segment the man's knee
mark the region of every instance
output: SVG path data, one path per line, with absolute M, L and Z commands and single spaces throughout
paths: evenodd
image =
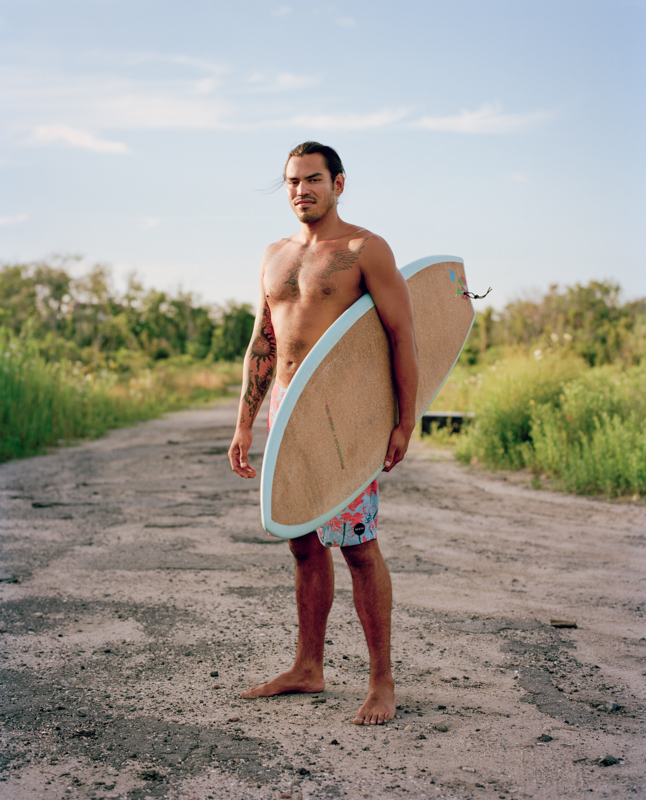
M 360 568 L 365 566 L 372 565 L 383 560 L 377 540 L 375 539 L 357 544 L 340 548 L 347 563 L 350 568 Z
M 293 556 L 298 561 L 303 561 L 313 557 L 325 556 L 325 549 L 320 543 L 317 532 L 312 532 L 303 536 L 297 537 L 289 540 L 289 546 Z

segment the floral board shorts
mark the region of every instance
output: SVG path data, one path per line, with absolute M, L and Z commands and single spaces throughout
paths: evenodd
M 363 543 L 377 538 L 378 495 L 378 481 L 376 478 L 353 502 L 336 517 L 316 530 L 320 541 L 325 546 L 348 546 Z M 268 420 L 268 433 L 286 390 L 274 382 L 270 400 L 270 404 Z

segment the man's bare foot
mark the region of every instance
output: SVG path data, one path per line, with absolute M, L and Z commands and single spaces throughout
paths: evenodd
M 370 687 L 365 701 L 359 710 L 353 722 L 356 725 L 380 725 L 386 723 L 394 717 L 396 712 L 396 701 L 394 691 L 394 685 L 392 681 Z
M 248 699 L 273 696 L 286 693 L 316 693 L 322 691 L 325 687 L 325 680 L 322 673 L 316 675 L 309 671 L 298 671 L 293 668 L 262 685 L 255 686 L 241 693 L 241 697 Z

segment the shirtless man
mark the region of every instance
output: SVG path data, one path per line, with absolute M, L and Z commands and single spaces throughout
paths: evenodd
M 270 245 L 265 251 L 260 272 L 260 299 L 254 330 L 247 352 L 238 423 L 229 453 L 232 469 L 243 478 L 254 478 L 257 472 L 247 463 L 254 419 L 275 373 L 271 415 L 301 363 L 327 328 L 366 291 L 370 293 L 391 343 L 399 406 L 399 423 L 392 431 L 384 463 L 388 472 L 405 456 L 414 423 L 414 404 L 417 386 L 417 359 L 408 289 L 386 241 L 369 231 L 341 220 L 336 207 L 344 188 L 345 176 L 341 162 L 335 150 L 315 142 L 305 142 L 290 152 L 284 173 L 288 199 L 302 226 L 299 233 Z M 324 689 L 323 658 L 326 623 L 333 599 L 334 579 L 330 545 L 339 545 L 352 575 L 355 606 L 365 634 L 370 656 L 370 673 L 367 697 L 354 719 L 354 724 L 383 724 L 395 716 L 396 704 L 390 660 L 390 636 L 392 593 L 390 577 L 376 539 L 377 481 L 352 506 L 355 521 L 357 506 L 365 512 L 365 523 L 350 528 L 341 517 L 315 532 L 288 541 L 295 560 L 299 635 L 294 665 L 286 672 L 241 694 L 246 699 L 292 692 L 319 692 Z M 344 538 L 337 537 L 341 526 Z

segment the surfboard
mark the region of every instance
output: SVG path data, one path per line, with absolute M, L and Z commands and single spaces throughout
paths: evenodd
M 284 395 L 267 440 L 261 475 L 261 516 L 264 529 L 280 538 L 294 538 L 310 532 L 329 521 L 351 503 L 381 473 L 392 429 L 397 423 L 397 401 L 392 369 L 390 343 L 370 295 L 365 293 L 330 326 L 299 367 Z M 467 290 L 463 259 L 447 255 L 422 258 L 401 269 L 411 295 L 419 364 L 419 383 L 414 414 L 419 421 L 450 373 L 468 337 L 475 315 Z

